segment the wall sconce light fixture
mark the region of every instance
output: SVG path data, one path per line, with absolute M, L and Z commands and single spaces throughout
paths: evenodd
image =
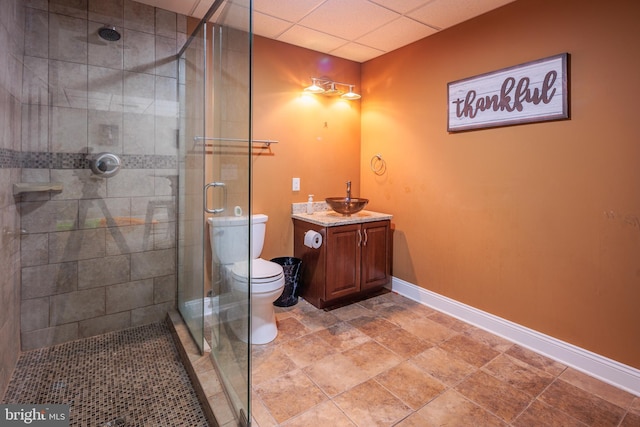
M 353 91 L 355 85 L 346 83 L 336 82 L 328 79 L 311 77 L 312 84 L 304 89 L 304 93 L 321 94 L 328 96 L 339 96 L 344 99 L 349 100 L 356 100 L 361 98 L 361 96 Z M 348 91 L 341 90 L 339 86 L 348 87 Z

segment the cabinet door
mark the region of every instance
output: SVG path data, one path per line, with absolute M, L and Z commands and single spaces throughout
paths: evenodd
M 387 284 L 390 274 L 390 252 L 389 221 L 380 221 L 362 224 L 362 235 L 363 233 L 361 270 L 362 278 L 362 290 Z
M 327 227 L 327 239 L 326 278 L 325 299 L 329 300 L 359 292 L 360 288 L 360 258 L 361 246 L 363 237 L 360 224 L 331 227 Z

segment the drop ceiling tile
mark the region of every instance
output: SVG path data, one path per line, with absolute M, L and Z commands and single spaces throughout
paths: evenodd
M 399 13 L 404 14 L 428 3 L 435 0 L 370 0 L 371 2 L 382 6 Z
M 387 24 L 356 40 L 358 43 L 387 52 L 396 49 L 433 34 L 437 32 L 437 30 L 414 20 L 404 17 L 400 18 Z
M 253 4 L 254 8 L 254 11 L 261 12 L 265 14 L 295 23 L 301 19 L 327 0 L 254 0 Z
M 382 7 L 364 0 L 328 0 L 304 18 L 298 22 L 308 28 L 327 33 L 349 40 L 353 40 L 370 31 L 372 27 L 377 27 L 385 24 L 399 17 L 400 15 Z
M 293 24 L 287 21 L 280 19 L 254 11 L 253 18 L 254 16 L 254 33 L 261 36 L 275 39 L 293 25 Z
M 347 59 L 358 62 L 364 62 L 370 59 L 372 59 L 385 53 L 384 51 L 376 49 L 353 42 L 351 42 L 329 52 L 332 55 Z
M 407 14 L 409 16 L 422 22 L 442 29 L 452 26 L 467 20 L 514 1 L 515 0 L 487 0 L 480 2 L 476 0 L 435 0 L 414 11 Z
M 346 43 L 346 40 L 317 31 L 297 25 L 288 30 L 276 39 L 277 40 L 303 47 L 321 52 L 329 52 Z

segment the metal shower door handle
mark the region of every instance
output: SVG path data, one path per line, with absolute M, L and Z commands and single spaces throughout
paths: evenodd
M 225 183 L 221 182 L 212 182 L 205 185 L 204 190 L 204 208 L 207 213 L 217 214 L 224 212 L 225 208 L 227 204 L 227 188 Z M 223 190 L 223 206 L 219 208 L 213 209 L 208 209 L 208 189 L 211 187 L 221 187 Z

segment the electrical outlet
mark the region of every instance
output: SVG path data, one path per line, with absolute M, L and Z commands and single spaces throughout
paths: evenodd
M 300 178 L 292 178 L 292 191 L 300 191 Z

